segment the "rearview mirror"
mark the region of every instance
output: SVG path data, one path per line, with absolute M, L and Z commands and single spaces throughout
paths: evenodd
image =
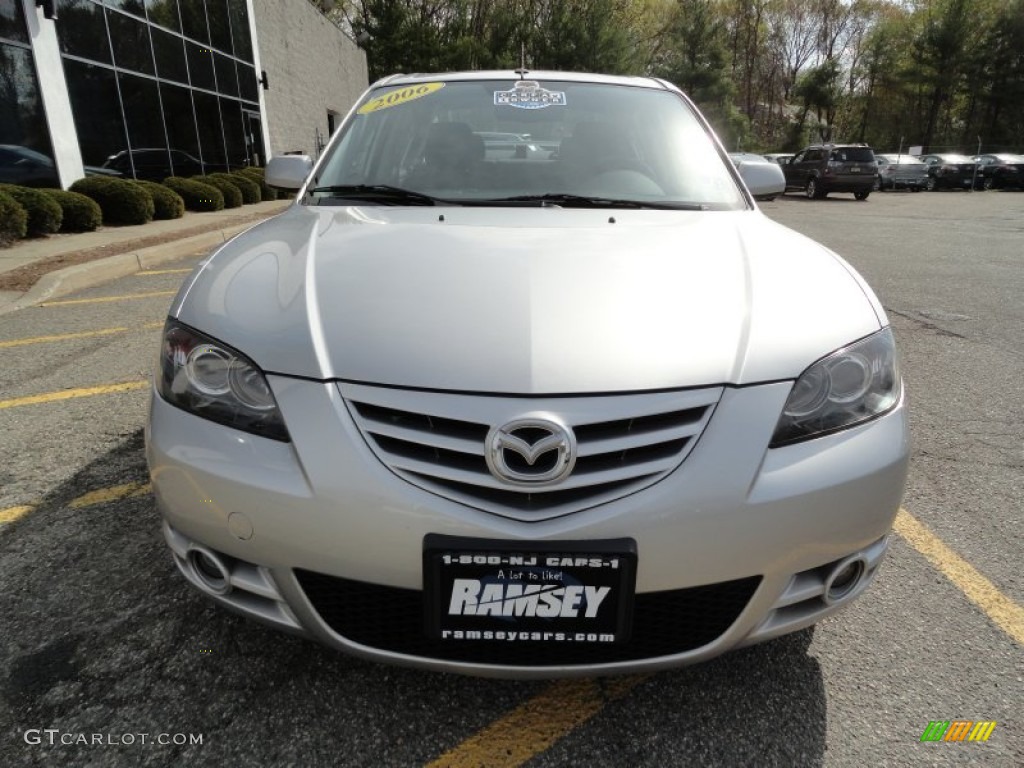
M 756 198 L 782 194 L 785 190 L 785 178 L 780 167 L 774 164 L 764 163 L 745 163 L 741 162 L 738 167 L 740 175 L 751 194 Z
M 267 164 L 265 172 L 265 181 L 269 186 L 287 189 L 298 189 L 302 186 L 312 169 L 313 164 L 311 158 L 305 155 L 285 155 L 272 158 Z

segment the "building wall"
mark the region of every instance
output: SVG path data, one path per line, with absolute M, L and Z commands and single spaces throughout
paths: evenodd
M 317 129 L 324 144 L 329 139 L 328 112 L 335 113 L 337 125 L 369 84 L 365 54 L 351 39 L 305 0 L 252 0 L 260 67 L 267 73 L 269 88 L 263 92 L 269 124 L 271 154 L 300 151 L 314 156 L 318 154 Z

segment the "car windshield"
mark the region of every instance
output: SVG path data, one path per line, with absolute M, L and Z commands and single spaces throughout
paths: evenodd
M 355 113 L 316 174 L 306 201 L 316 204 L 344 204 L 353 199 L 387 204 L 538 205 L 571 205 L 733 210 L 747 205 L 711 138 L 688 105 L 675 93 L 660 89 L 596 83 L 499 79 L 424 83 L 375 89 Z
M 13 155 L 21 157 L 16 157 L 15 160 L 26 159 L 30 159 L 42 165 L 52 166 L 53 162 L 50 158 L 36 151 L 26 147 L 21 146 L 13 147 Z

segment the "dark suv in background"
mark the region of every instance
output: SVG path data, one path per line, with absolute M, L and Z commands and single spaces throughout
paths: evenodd
M 820 199 L 833 192 L 851 192 L 858 201 L 867 199 L 875 183 L 877 172 L 877 166 L 873 150 L 865 144 L 820 144 L 807 147 L 798 153 L 787 163 L 782 166 L 786 181 L 786 190 L 802 190 L 810 199 Z

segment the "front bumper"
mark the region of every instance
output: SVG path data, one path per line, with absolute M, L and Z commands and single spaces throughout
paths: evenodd
M 832 613 L 862 591 L 876 571 L 903 489 L 909 451 L 904 404 L 877 420 L 841 433 L 776 450 L 765 449 L 790 386 L 786 383 L 727 390 L 689 458 L 661 482 L 625 498 L 557 518 L 531 522 L 507 519 L 435 495 L 398 478 L 378 460 L 363 440 L 335 385 L 270 376 L 269 380 L 295 442 L 280 443 L 245 434 L 185 413 L 154 395 L 146 443 L 154 490 L 165 521 L 165 533 L 183 575 L 208 594 L 212 592 L 190 565 L 190 550 L 206 550 L 225 564 L 227 588 L 210 596 L 234 610 L 360 656 L 394 663 L 481 675 L 543 677 L 655 670 L 693 662 L 805 627 Z M 424 536 L 431 534 L 525 541 L 632 538 L 638 547 L 637 605 L 704 614 L 721 607 L 726 584 L 734 607 L 677 646 L 653 644 L 633 655 L 539 654 L 537 659 L 438 653 L 430 644 L 390 642 L 388 626 L 375 635 L 340 619 L 332 595 L 372 592 L 368 610 L 385 597 L 398 614 L 413 612 L 412 623 L 421 628 L 422 553 Z M 825 599 L 826 581 L 839 563 L 853 555 L 863 559 L 863 579 L 840 602 Z

